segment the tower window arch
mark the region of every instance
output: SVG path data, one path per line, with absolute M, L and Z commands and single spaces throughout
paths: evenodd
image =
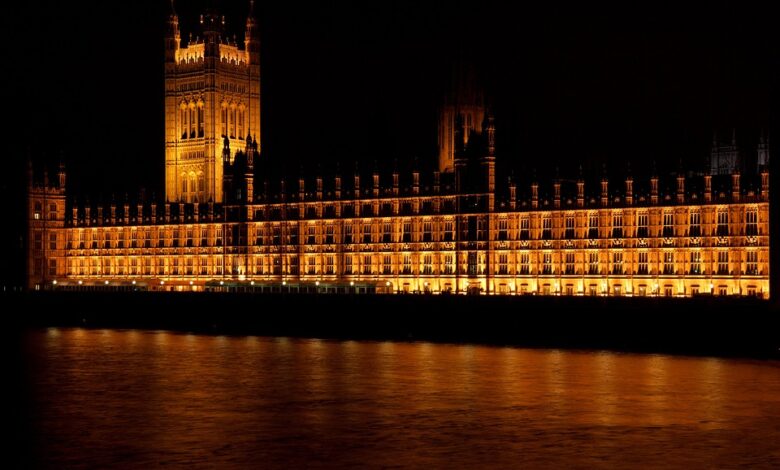
M 204 137 L 205 133 L 204 112 L 203 102 L 202 101 L 198 103 L 197 110 L 197 136 L 200 138 Z
M 189 178 L 189 193 L 187 198 L 188 202 L 193 202 L 197 196 L 196 192 L 197 190 L 197 181 L 195 173 L 190 173 Z
M 227 106 L 224 102 L 222 105 L 221 112 L 221 134 L 223 137 L 227 136 L 228 120 L 228 110 Z
M 183 102 L 180 108 L 180 118 L 179 122 L 180 128 L 180 134 L 182 139 L 187 139 L 187 124 L 188 112 L 185 104 Z
M 203 201 L 205 198 L 205 177 L 202 171 L 197 174 L 197 187 L 198 197 L 199 201 Z
M 237 110 L 234 104 L 230 109 L 229 136 L 231 138 L 235 138 L 236 136 L 237 119 L 236 118 Z
M 190 103 L 189 108 L 188 130 L 190 138 L 195 138 L 196 134 L 196 122 L 195 124 L 196 116 L 196 107 L 194 103 Z
M 238 130 L 237 132 L 238 138 L 243 140 L 245 135 L 245 110 L 243 104 L 238 110 Z

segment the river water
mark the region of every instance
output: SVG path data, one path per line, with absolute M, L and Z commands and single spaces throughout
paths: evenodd
M 281 338 L 209 336 L 164 332 L 68 329 L 27 331 L 23 339 L 27 438 L 26 466 L 90 468 L 180 466 L 193 468 L 406 467 L 545 467 L 686 467 L 691 468 L 780 467 L 780 362 L 573 351 L 411 343 L 304 340 Z

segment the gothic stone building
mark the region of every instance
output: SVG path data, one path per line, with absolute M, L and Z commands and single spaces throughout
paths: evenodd
M 166 42 L 166 195 L 168 201 L 78 205 L 66 199 L 66 174 L 60 167 L 56 183 L 29 170 L 28 286 L 32 289 L 138 289 L 189 291 L 233 289 L 285 292 L 393 292 L 616 296 L 769 295 L 769 195 L 768 154 L 757 168 L 755 189 L 743 189 L 739 169 L 725 175 L 677 176 L 672 191 L 661 191 L 658 177 L 650 177 L 647 191 L 637 191 L 630 176 L 616 184 L 604 178 L 592 195 L 582 179 L 564 184 L 557 180 L 542 187 L 552 190 L 549 198 L 540 195 L 539 183 L 530 184 L 530 197 L 520 198 L 514 181 L 496 187 L 493 119 L 474 95 L 446 102 L 441 117 L 439 171 L 422 178 L 420 172 L 363 175 L 356 173 L 279 182 L 279 191 L 255 193 L 253 167 L 260 154 L 259 42 L 255 23 L 249 16 L 243 48 L 222 37 L 224 18 L 210 11 L 201 18 L 203 36 L 182 46 L 176 14 L 171 14 Z M 728 190 L 713 184 L 713 179 L 728 179 Z

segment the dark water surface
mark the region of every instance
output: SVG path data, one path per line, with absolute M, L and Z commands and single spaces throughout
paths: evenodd
M 717 468 L 742 466 L 780 468 L 780 362 L 586 352 L 411 343 L 299 340 L 283 338 L 206 336 L 162 332 L 70 329 L 31 330 L 23 337 L 32 455 L 27 464 L 59 468 L 126 466 L 140 468 L 164 466 L 269 468 L 313 466 L 364 467 L 668 467 Z

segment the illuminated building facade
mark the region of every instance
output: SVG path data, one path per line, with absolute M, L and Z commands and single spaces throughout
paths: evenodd
M 166 97 L 166 193 L 170 201 L 77 205 L 66 201 L 65 171 L 60 167 L 56 184 L 29 172 L 29 210 L 28 282 L 29 288 L 137 288 L 191 291 L 227 285 L 244 289 L 284 291 L 290 286 L 310 286 L 316 291 L 349 291 L 357 286 L 371 286 L 371 292 L 392 292 L 623 296 L 692 296 L 701 294 L 769 297 L 769 199 L 768 146 L 762 138 L 757 173 L 743 178 L 737 169 L 726 175 L 676 176 L 671 191 L 662 190 L 657 176 L 650 177 L 646 189 L 639 190 L 630 175 L 618 183 L 602 178 L 595 192 L 585 190 L 585 180 L 567 181 L 555 180 L 541 187 L 531 184 L 529 197 L 518 197 L 517 183 L 495 184 L 495 127 L 491 114 L 482 108 L 466 113 L 449 110 L 446 142 L 453 161 L 432 174 L 342 174 L 279 182 L 279 190 L 254 191 L 254 163 L 259 157 L 259 91 L 228 99 L 217 78 L 226 70 L 243 70 L 250 81 L 260 77 L 250 70 L 257 64 L 251 40 L 248 52 L 225 46 L 238 57 L 224 62 L 217 34 L 192 45 L 202 45 L 203 55 L 179 47 L 177 27 L 167 50 Z M 175 83 L 182 72 L 190 83 L 208 84 L 184 99 Z M 244 97 L 246 138 L 241 139 L 239 114 L 232 112 L 241 108 Z M 236 136 L 217 127 L 226 108 L 228 128 L 235 122 Z M 180 151 L 202 147 L 204 159 L 183 157 Z M 482 113 L 479 125 L 464 123 L 464 116 Z M 203 22 L 222 21 L 206 14 Z M 250 20 L 246 34 L 256 35 Z M 196 191 L 190 190 L 193 171 Z
M 247 135 L 260 143 L 260 50 L 258 29 L 252 10 L 248 16 L 243 50 L 225 34 L 225 18 L 215 10 L 209 10 L 200 17 L 201 37 L 190 36 L 186 46 L 182 45 L 179 28 L 178 16 L 173 12 L 169 18 L 165 42 L 165 168 L 166 199 L 170 201 L 201 202 L 212 201 L 221 202 L 223 197 L 221 152 L 224 137 L 228 138 L 234 149 L 242 148 Z

